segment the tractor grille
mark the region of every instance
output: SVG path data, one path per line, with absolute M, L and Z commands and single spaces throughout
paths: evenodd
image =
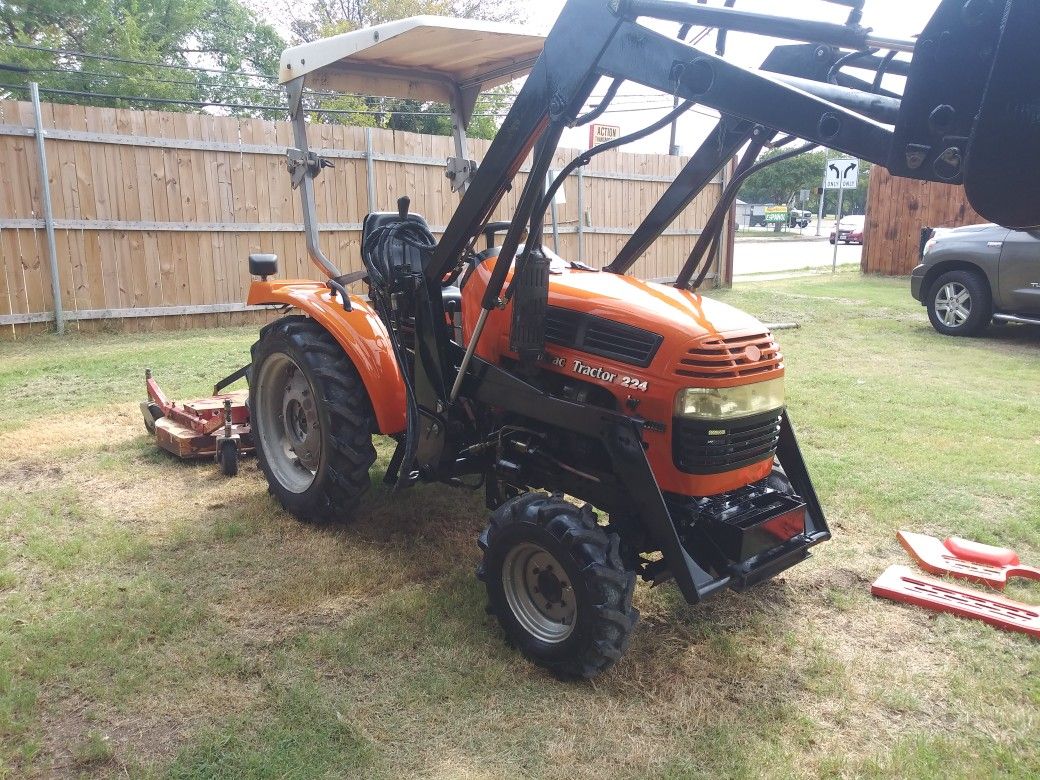
M 634 327 L 598 317 L 556 307 L 549 307 L 546 316 L 546 341 L 634 366 L 645 367 L 649 366 L 664 338 L 660 335 Z
M 675 464 L 681 471 L 691 474 L 710 474 L 728 471 L 757 463 L 773 455 L 778 447 L 780 428 L 780 417 L 778 413 L 772 412 L 766 415 L 726 422 L 715 422 L 679 418 L 675 420 L 673 439 L 673 453 Z
M 676 369 L 677 376 L 701 379 L 734 379 L 751 377 L 776 371 L 783 367 L 783 358 L 778 345 L 767 332 L 730 338 L 710 337 L 697 343 L 680 361 Z

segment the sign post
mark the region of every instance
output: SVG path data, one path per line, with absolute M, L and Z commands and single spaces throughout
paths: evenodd
M 859 162 L 854 159 L 840 159 L 827 162 L 825 174 L 824 197 L 827 189 L 837 189 L 839 193 L 834 233 L 834 246 L 832 266 L 832 273 L 836 273 L 839 238 L 843 207 L 843 196 L 846 189 L 857 189 L 859 185 Z M 823 211 L 821 198 L 821 219 Z

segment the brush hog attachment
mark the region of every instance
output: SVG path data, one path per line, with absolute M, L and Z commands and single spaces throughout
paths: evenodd
M 240 456 L 254 452 L 254 446 L 247 402 L 248 390 L 223 392 L 230 384 L 247 376 L 248 366 L 217 383 L 211 397 L 178 402 L 166 396 L 147 368 L 145 374 L 147 400 L 140 403 L 146 429 L 154 436 L 159 447 L 184 460 L 212 458 L 219 463 L 224 474 L 231 477 L 237 474 Z

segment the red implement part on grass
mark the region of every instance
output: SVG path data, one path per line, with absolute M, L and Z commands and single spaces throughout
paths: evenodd
M 1040 608 L 1013 601 L 1002 596 L 976 591 L 957 585 L 916 574 L 907 567 L 897 565 L 889 568 L 872 586 L 873 595 L 938 611 L 950 613 L 964 618 L 980 620 L 1001 629 L 1025 633 L 1040 639 Z
M 1012 551 L 955 538 L 943 542 L 932 536 L 901 531 L 896 534 L 901 544 L 922 569 L 932 574 L 960 578 L 989 586 L 998 589 L 1003 589 L 1011 577 L 1019 577 L 1040 581 L 1040 569 L 1020 564 L 1018 556 Z
M 178 402 L 168 398 L 152 377 L 151 372 L 146 371 L 146 387 L 149 400 L 142 406 L 148 426 L 148 414 L 154 418 L 149 430 L 155 434 L 157 445 L 180 458 L 189 459 L 216 457 L 222 439 L 234 440 L 237 454 L 246 454 L 254 450 L 247 404 L 248 391 L 220 393 L 208 398 Z M 226 418 L 230 411 L 230 422 Z

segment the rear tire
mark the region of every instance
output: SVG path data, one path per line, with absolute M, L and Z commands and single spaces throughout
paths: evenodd
M 540 493 L 525 493 L 506 502 L 492 513 L 488 527 L 478 541 L 485 554 L 477 575 L 486 585 L 490 612 L 496 616 L 509 641 L 533 662 L 566 679 L 593 678 L 622 658 L 640 614 L 632 605 L 636 575 L 625 568 L 619 550 L 619 537 L 599 526 L 590 507 L 579 508 L 560 498 Z
M 363 494 L 371 487 L 369 471 L 377 456 L 372 443 L 373 417 L 366 390 L 353 364 L 332 336 L 316 322 L 300 315 L 281 319 L 262 329 L 260 340 L 253 346 L 249 404 L 258 462 L 268 481 L 269 490 L 286 510 L 304 522 L 346 521 L 352 518 Z
M 929 319 L 935 330 L 945 335 L 956 336 L 973 336 L 979 334 L 992 320 L 992 296 L 987 279 L 979 272 L 966 269 L 957 269 L 943 274 L 933 283 L 926 299 Z

